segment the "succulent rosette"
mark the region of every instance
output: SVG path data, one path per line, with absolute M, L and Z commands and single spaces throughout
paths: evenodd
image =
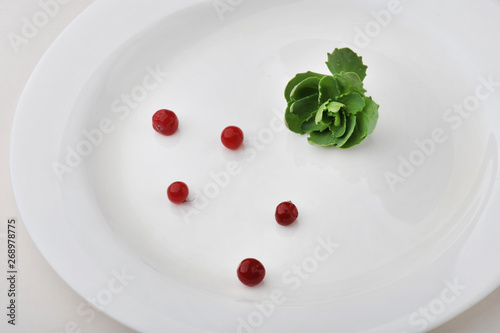
M 301 134 L 309 133 L 308 141 L 321 146 L 333 146 L 341 148 L 349 148 L 360 143 L 375 130 L 378 119 L 378 106 L 371 97 L 365 96 L 366 91 L 363 86 L 363 81 L 366 76 L 367 67 L 362 63 L 362 58 L 348 48 L 334 50 L 328 57 L 327 65 L 332 75 L 326 75 L 310 72 L 297 74 L 288 84 L 285 90 L 285 97 L 287 101 L 287 108 L 285 114 L 285 122 L 291 131 Z

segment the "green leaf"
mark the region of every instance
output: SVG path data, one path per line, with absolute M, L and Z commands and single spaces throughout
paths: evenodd
M 338 84 L 339 89 L 342 94 L 357 93 L 363 96 L 366 91 L 363 86 L 363 84 L 358 75 L 354 73 L 342 73 L 334 76 Z
M 335 144 L 336 138 L 333 136 L 331 131 L 327 129 L 323 130 L 325 131 L 318 132 L 320 131 L 315 131 L 311 132 L 308 141 L 317 145 L 322 146 L 332 146 Z
M 329 100 L 334 100 L 340 95 L 340 91 L 338 87 L 337 81 L 335 80 L 333 76 L 325 76 L 320 80 L 319 85 L 319 105 L 323 104 Z
M 344 111 L 351 114 L 355 114 L 361 111 L 362 111 L 365 106 L 365 102 L 363 98 L 359 94 L 355 93 L 349 93 L 349 94 L 341 96 L 338 100 L 340 102 L 344 105 Z
M 321 105 L 316 114 L 315 119 L 316 123 L 319 123 L 323 117 L 324 111 L 328 111 L 327 112 L 330 116 L 334 116 L 343 106 L 344 108 L 344 104 L 340 103 L 333 101 L 335 102 L 327 102 L 322 105 Z
M 362 142 L 366 137 L 366 133 L 362 126 L 356 126 L 352 134 L 344 145 L 339 148 L 341 148 L 345 149 L 350 148 Z
M 305 120 L 309 119 L 312 115 L 312 113 L 318 111 L 318 104 L 317 102 L 318 96 L 317 92 L 316 94 L 306 97 L 292 103 L 290 107 L 290 112 L 296 115 L 301 119 Z
M 373 101 L 371 97 L 367 97 L 365 100 L 366 105 L 362 112 L 357 113 L 357 122 L 355 130 L 352 135 L 342 148 L 349 148 L 356 145 L 360 143 L 369 135 L 373 132 L 376 126 L 378 119 L 378 110 L 379 106 Z
M 331 123 L 330 127 L 329 127 L 335 137 L 339 138 L 346 133 L 346 114 L 342 112 L 343 113 L 340 113 L 335 116 L 335 120 Z
M 365 97 L 365 107 L 361 113 L 360 114 L 362 118 L 362 123 L 366 128 L 366 132 L 367 136 L 373 133 L 373 132 L 376 127 L 378 120 L 379 115 L 378 113 L 379 105 L 375 103 L 371 97 Z
M 294 87 L 291 93 L 290 98 L 292 101 L 297 101 L 301 99 L 318 93 L 318 88 L 320 80 L 319 78 L 315 77 L 308 77 L 302 81 Z
M 357 74 L 359 78 L 363 81 L 366 76 L 367 65 L 366 67 L 362 61 L 362 57 L 358 56 L 355 52 L 348 48 L 344 48 L 340 49 L 335 49 L 332 54 L 328 54 L 328 58 L 327 65 L 333 75 L 339 74 L 343 72 L 347 73 L 351 72 Z
M 325 102 L 325 103 L 321 105 L 315 115 L 314 120 L 316 124 L 320 122 L 323 117 L 323 114 L 326 109 L 327 109 L 327 104 L 330 102 Z
M 332 132 L 328 128 L 320 132 L 317 131 L 311 132 L 308 141 L 317 145 L 324 146 L 334 146 L 341 147 L 347 142 L 354 131 L 356 123 L 356 116 L 352 115 L 352 116 L 347 117 L 345 133 L 340 137 L 335 137 Z
M 305 132 L 301 130 L 301 125 L 303 122 L 298 116 L 290 112 L 290 107 L 292 103 L 293 102 L 290 102 L 285 112 L 285 122 L 288 128 L 293 132 L 300 134 L 304 134 Z
M 343 103 L 339 103 L 339 102 L 334 101 L 327 104 L 326 108 L 328 112 L 330 115 L 334 115 L 335 113 L 339 112 L 340 109 L 345 106 Z
M 284 92 L 287 102 L 290 102 L 291 98 L 291 95 L 292 91 L 295 87 L 297 85 L 304 80 L 311 77 L 316 77 L 320 79 L 326 76 L 324 75 L 316 73 L 314 73 L 309 71 L 305 73 L 300 73 L 290 80 L 286 87 Z
M 325 116 L 318 122 L 315 121 L 315 117 L 312 117 L 306 121 L 301 125 L 301 130 L 308 133 L 314 131 L 322 131 L 326 129 L 331 125 L 334 120 L 334 118 L 329 116 Z
M 289 102 L 287 108 L 285 112 L 285 121 L 287 125 L 290 130 L 296 133 L 303 134 L 304 132 L 301 128 L 302 123 L 312 117 L 313 114 L 317 111 L 318 107 L 317 101 L 318 97 L 317 92 L 316 94 L 309 96 L 297 101 L 293 102 L 294 101 Z
M 357 116 L 353 115 L 347 116 L 349 115 L 346 115 L 347 119 L 346 120 L 346 129 L 344 133 L 341 137 L 337 138 L 335 142 L 335 146 L 339 147 L 343 147 L 345 143 L 349 140 L 353 133 L 356 126 L 356 122 Z

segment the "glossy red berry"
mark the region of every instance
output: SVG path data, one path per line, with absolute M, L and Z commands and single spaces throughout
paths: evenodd
M 264 279 L 265 275 L 265 269 L 263 265 L 258 260 L 251 258 L 247 258 L 241 262 L 237 270 L 237 274 L 240 281 L 244 284 L 248 286 L 254 286 L 259 284 Z
M 187 198 L 189 194 L 189 190 L 187 186 L 184 182 L 183 182 L 178 181 L 173 183 L 168 187 L 167 192 L 168 199 L 172 202 L 178 204 L 183 203 Z
M 244 136 L 242 131 L 239 127 L 233 126 L 227 126 L 223 131 L 221 135 L 221 140 L 224 146 L 228 148 L 228 149 L 235 150 L 239 148 L 243 142 Z
M 152 118 L 153 124 L 153 128 L 158 132 L 164 135 L 168 136 L 173 134 L 177 131 L 179 123 L 177 116 L 174 112 L 166 109 L 161 109 L 154 114 Z
M 287 226 L 291 224 L 297 219 L 298 215 L 298 211 L 296 207 L 291 201 L 286 201 L 288 202 L 283 202 L 278 205 L 276 209 L 275 216 L 277 223 L 284 226 Z

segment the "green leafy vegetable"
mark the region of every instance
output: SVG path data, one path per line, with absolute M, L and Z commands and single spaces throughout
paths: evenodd
M 359 78 L 363 81 L 366 75 L 367 66 L 363 65 L 362 58 L 357 56 L 355 52 L 348 48 L 344 48 L 342 49 L 335 49 L 333 53 L 328 55 L 328 62 L 326 63 L 332 74 L 351 73 L 357 74 Z
M 334 50 L 328 57 L 327 65 L 332 75 L 325 75 L 311 72 L 299 73 L 290 81 L 285 89 L 285 97 L 287 101 L 287 108 L 285 114 L 285 122 L 291 131 L 301 134 L 309 133 L 308 141 L 321 146 L 335 146 L 341 148 L 349 148 L 360 143 L 375 130 L 378 119 L 378 106 L 371 97 L 365 96 L 366 91 L 363 86 L 363 81 L 366 76 L 367 67 L 362 63 L 362 58 L 348 48 Z

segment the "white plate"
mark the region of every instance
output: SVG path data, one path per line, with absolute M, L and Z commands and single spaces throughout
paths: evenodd
M 500 4 L 493 0 L 441 2 L 329 1 L 206 1 L 114 0 L 94 2 L 60 37 L 44 57 L 31 78 L 20 103 L 13 130 L 11 159 L 13 185 L 22 218 L 43 255 L 65 281 L 86 299 L 122 323 L 142 332 L 419 332 L 435 327 L 471 306 L 498 286 L 500 248 L 498 154 L 500 133 L 498 48 Z M 283 127 L 284 85 L 297 73 L 309 70 L 326 73 L 326 53 L 345 45 L 354 49 L 368 66 L 367 91 L 381 105 L 379 125 L 373 135 L 357 147 L 347 150 L 317 148 Z M 263 285 L 253 288 L 244 287 L 236 278 L 235 268 L 246 256 L 260 259 L 268 271 Z M 172 108 L 180 118 L 180 131 L 170 138 L 159 135 L 151 128 L 151 115 L 159 108 Z M 296 224 L 286 229 L 273 222 L 275 205 L 292 199 L 301 214 Z M 240 125 L 246 136 L 244 148 L 230 152 L 219 143 L 220 131 L 227 125 Z M 192 189 L 191 202 L 178 207 L 166 201 L 165 188 L 174 180 L 184 180 Z

